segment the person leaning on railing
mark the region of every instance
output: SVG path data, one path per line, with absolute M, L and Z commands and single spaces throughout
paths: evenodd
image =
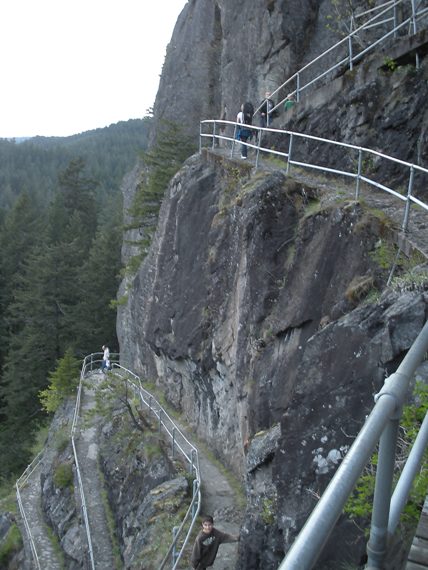
M 236 536 L 225 533 L 214 528 L 213 518 L 210 516 L 205 516 L 202 522 L 202 529 L 196 537 L 191 557 L 192 568 L 196 570 L 206 570 L 206 568 L 213 565 L 218 552 L 219 546 L 224 543 L 239 542 L 239 535 Z

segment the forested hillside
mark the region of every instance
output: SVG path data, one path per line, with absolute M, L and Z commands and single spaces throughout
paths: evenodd
M 124 175 L 135 163 L 139 155 L 147 146 L 150 118 L 125 122 L 65 139 L 36 137 L 22 143 L 0 140 L 0 451 L 1 455 L 0 478 L 7 478 L 25 466 L 34 433 L 47 417 L 41 406 L 38 394 L 49 384 L 49 375 L 69 348 L 76 357 L 99 349 L 103 343 L 108 343 L 113 350 L 117 345 L 115 329 L 116 312 L 111 302 L 115 298 L 120 274 L 120 254 L 122 235 L 122 203 L 120 184 Z
M 102 200 L 110 194 L 117 192 L 123 176 L 134 166 L 136 154 L 147 147 L 151 117 L 145 117 L 115 124 L 105 128 L 90 131 L 68 137 L 35 137 L 19 143 L 14 140 L 0 139 L 0 208 L 11 207 L 18 195 L 25 191 L 29 192 L 33 198 L 45 202 L 51 199 L 57 186 L 58 172 L 64 169 L 71 160 L 77 157 L 83 158 L 86 164 L 88 175 L 96 179 L 98 183 L 96 194 L 98 200 Z

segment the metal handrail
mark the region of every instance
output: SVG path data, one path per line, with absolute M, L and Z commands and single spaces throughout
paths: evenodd
M 398 24 L 395 21 L 395 12 L 398 6 L 408 2 L 409 0 L 397 0 L 392 2 L 388 2 L 365 12 L 355 15 L 354 18 L 362 17 L 376 10 L 381 10 L 377 14 L 355 29 L 346 36 L 302 67 L 272 92 L 272 98 L 291 84 L 296 83 L 296 87 L 278 102 L 272 109 L 268 110 L 269 116 L 273 113 L 290 97 L 295 97 L 299 102 L 301 93 L 313 84 L 318 82 L 330 73 L 346 64 L 352 70 L 354 64 L 370 51 L 393 35 L 396 36 L 398 31 L 409 25 L 409 32 L 416 33 L 416 23 L 426 16 L 428 12 L 428 8 L 422 6 L 426 0 L 422 0 L 416 7 L 414 0 L 410 0 L 411 11 L 411 15 Z M 362 32 L 388 23 L 393 22 L 392 28 L 380 37 L 371 39 L 361 52 L 355 54 L 352 48 L 352 40 Z M 303 83 L 301 79 L 303 74 L 315 65 L 319 67 L 322 60 L 326 60 L 326 66 L 312 78 Z M 326 57 L 337 51 L 338 53 L 335 63 L 331 65 Z M 392 10 L 394 15 L 389 18 L 380 19 Z M 263 101 L 255 111 L 254 116 L 259 112 L 264 103 Z M 344 46 L 347 54 L 343 53 Z
M 428 177 L 428 169 L 372 149 L 301 133 L 286 130 L 251 126 L 251 130 L 257 133 L 255 143 L 245 142 L 239 142 L 256 151 L 256 158 L 255 167 L 258 168 L 259 156 L 260 152 L 287 159 L 285 173 L 289 174 L 291 166 L 296 166 L 311 169 L 354 179 L 356 184 L 355 191 L 355 199 L 359 199 L 360 187 L 362 182 L 388 193 L 405 203 L 401 231 L 407 231 L 411 204 L 415 204 L 428 212 L 428 205 L 414 195 L 415 172 Z M 355 167 L 352 171 L 336 168 L 332 165 L 330 166 L 296 160 L 295 140 L 313 141 L 324 144 L 342 148 L 355 153 Z M 384 159 L 409 170 L 406 196 L 385 184 L 371 178 L 363 172 L 363 155 L 368 158 Z M 203 146 L 203 139 L 211 139 L 213 150 L 218 139 L 232 142 L 230 155 L 232 158 L 236 142 L 236 132 L 240 125 L 236 122 L 213 119 L 201 121 L 200 132 L 200 153 Z M 262 146 L 262 140 L 261 135 L 269 133 L 288 137 L 288 152 L 281 151 Z M 228 125 L 234 129 L 234 137 L 216 134 L 221 131 L 215 127 L 220 124 L 225 127 Z M 207 133 L 202 131 L 204 126 L 212 126 L 212 132 Z
M 87 367 L 92 365 L 92 359 L 93 355 L 92 354 L 85 357 L 83 361 L 78 388 L 71 432 L 71 439 L 78 483 L 78 488 L 81 501 L 81 505 L 87 540 L 90 563 L 92 570 L 95 570 L 95 564 L 91 533 L 90 529 L 85 496 L 76 447 L 75 444 L 75 437 L 80 410 L 83 380 L 85 376 Z
M 143 388 L 140 378 L 132 371 L 117 363 L 113 363 L 113 369 L 120 371 L 120 376 L 124 373 L 134 390 L 138 394 L 141 404 L 147 408 L 156 418 L 159 424 L 160 432 L 164 427 L 164 432 L 168 435 L 172 442 L 172 455 L 177 448 L 189 465 L 190 474 L 194 474 L 194 481 L 193 486 L 192 499 L 184 517 L 179 527 L 173 533 L 173 539 L 165 556 L 158 570 L 163 570 L 166 566 L 172 554 L 172 570 L 176 570 L 183 554 L 190 537 L 200 511 L 201 503 L 201 480 L 199 464 L 199 457 L 197 449 L 186 437 L 167 412 L 150 392 Z M 187 532 L 180 549 L 177 554 L 175 551 L 178 541 L 190 517 L 191 519 Z M 130 376 L 134 381 L 129 380 Z
M 71 432 L 71 439 L 78 482 L 78 488 L 80 496 L 82 512 L 87 540 L 89 557 L 92 570 L 95 570 L 95 562 L 88 513 L 85 496 L 83 482 L 81 475 L 76 446 L 75 445 L 75 436 L 80 413 L 81 398 L 83 387 L 83 381 L 88 372 L 91 372 L 103 361 L 103 352 L 98 352 L 87 355 L 83 360 L 78 388 Z M 110 358 L 112 363 L 119 357 L 119 353 L 111 353 Z
M 27 467 L 21 476 L 17 480 L 15 484 L 17 501 L 20 512 L 30 545 L 30 548 L 37 570 L 41 570 L 41 567 L 35 543 L 25 511 L 20 492 L 21 488 L 25 485 L 32 474 L 42 461 L 43 450 L 42 449 Z
M 381 569 L 387 551 L 388 521 L 396 520 L 397 512 L 390 504 L 397 429 L 402 407 L 406 400 L 410 381 L 416 369 L 425 358 L 428 347 L 428 323 L 427 321 L 395 373 L 386 379 L 384 385 L 375 398 L 375 406 L 319 501 L 285 557 L 278 570 L 310 570 L 315 563 L 334 527 L 348 498 L 379 440 L 380 444 L 370 540 L 367 548 L 369 557 L 367 569 Z M 408 485 L 408 475 L 403 472 L 400 478 L 404 485 Z M 421 437 L 426 437 L 428 423 L 424 421 Z M 391 432 L 395 432 L 395 437 L 391 437 Z M 396 528 L 391 526 L 390 533 Z M 413 470 L 412 477 L 417 473 Z

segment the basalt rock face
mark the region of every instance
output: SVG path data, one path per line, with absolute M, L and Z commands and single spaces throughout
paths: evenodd
M 280 170 L 251 177 L 247 166 L 206 155 L 191 157 L 172 181 L 161 208 L 158 228 L 150 251 L 133 280 L 128 282 L 128 303 L 119 309 L 118 332 L 123 363 L 159 384 L 170 403 L 177 408 L 216 454 L 246 480 L 248 507 L 242 535 L 240 569 L 275 569 L 336 467 L 340 462 L 373 404 L 373 397 L 419 332 L 427 313 L 427 298 L 424 292 L 390 293 L 378 303 L 359 304 L 373 286 L 385 283 L 385 276 L 376 261 L 380 249 L 387 238 L 383 220 L 358 202 L 326 200 L 319 189 L 287 179 Z M 346 524 L 340 528 L 342 538 L 352 535 L 352 528 Z M 331 565 L 329 549 L 324 556 Z
M 379 300 L 369 300 L 372 288 L 384 289 L 387 277 L 381 257 L 389 238 L 384 218 L 361 203 L 344 200 L 338 193 L 330 201 L 318 187 L 289 180 L 281 170 L 251 175 L 251 166 L 207 154 L 191 157 L 172 180 L 164 198 L 152 247 L 136 274 L 123 282 L 118 296 L 128 300 L 118 308 L 118 333 L 122 363 L 159 385 L 170 404 L 179 410 L 214 452 L 246 482 L 247 510 L 241 536 L 239 570 L 275 570 L 358 433 L 386 376 L 394 370 L 421 329 L 428 315 L 426 284 L 404 292 L 388 289 Z M 267 87 L 276 87 L 301 65 L 337 41 L 327 26 L 331 3 L 257 2 L 189 0 L 177 23 L 166 58 L 155 106 L 155 124 L 163 117 L 183 123 L 191 133 L 197 134 L 200 119 L 219 117 L 222 105 L 226 103 L 231 121 L 244 98 L 258 102 Z M 426 64 L 422 58 L 419 72 L 405 60 L 398 70 L 385 69 L 383 55 L 341 75 L 279 117 L 273 125 L 382 150 L 409 161 L 423 163 L 427 153 Z M 330 570 L 347 561 L 357 564 L 364 555 L 364 546 L 353 525 L 342 518 L 316 569 Z M 316 143 L 302 147 L 302 161 L 308 156 L 336 160 L 335 166 L 357 164 L 357 157 L 339 150 L 326 150 Z M 390 170 L 380 161 L 366 161 L 364 167 L 405 187 L 405 175 L 397 169 Z M 283 135 L 265 140 L 268 146 L 288 151 L 288 140 Z M 127 184 L 125 198 L 132 200 L 133 184 Z
M 222 106 L 226 103 L 229 120 L 234 120 L 242 102 L 249 99 L 256 105 L 261 101 L 267 89 L 273 90 L 281 84 L 305 62 L 337 41 L 340 36 L 332 32 L 328 25 L 333 9 L 328 1 L 262 0 L 189 0 L 180 15 L 167 51 L 154 108 L 155 126 L 162 119 L 174 120 L 184 125 L 188 131 L 196 135 L 199 131 L 199 120 L 210 118 L 220 118 Z

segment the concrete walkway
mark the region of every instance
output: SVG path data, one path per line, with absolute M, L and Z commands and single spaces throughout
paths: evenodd
M 359 199 L 365 202 L 369 207 L 382 211 L 395 225 L 397 236 L 397 240 L 402 246 L 403 250 L 406 254 L 412 248 L 417 249 L 428 261 L 428 212 L 418 207 L 413 204 L 410 210 L 408 229 L 405 235 L 400 231 L 403 220 L 405 203 L 387 192 L 375 188 L 363 182 L 361 186 Z M 290 170 L 289 177 L 299 182 L 313 186 L 325 191 L 321 201 L 326 204 L 337 199 L 345 196 L 349 199 L 355 199 L 355 182 L 350 183 L 345 177 L 333 176 L 328 177 L 320 173 L 316 173 L 312 170 L 293 166 Z M 238 144 L 235 144 L 233 159 L 230 155 L 230 148 L 218 148 L 214 150 L 205 148 L 204 151 L 213 156 L 217 155 L 234 162 L 241 163 L 255 167 L 255 152 L 249 149 L 248 160 L 242 161 L 239 157 Z M 257 171 L 264 171 L 269 172 L 283 170 L 285 175 L 286 165 L 285 159 L 283 169 L 278 158 L 275 163 L 260 156 Z
M 115 566 L 111 542 L 102 495 L 103 484 L 100 478 L 100 473 L 98 465 L 98 432 L 97 425 L 101 418 L 94 416 L 89 423 L 85 417 L 85 413 L 94 409 L 96 405 L 94 390 L 85 387 L 83 391 L 80 419 L 80 435 L 77 440 L 76 446 L 86 503 L 93 549 L 93 554 L 96 570 L 114 570 Z M 96 382 L 97 375 L 92 375 L 91 379 Z
M 24 510 L 32 535 L 39 561 L 41 570 L 63 570 L 62 564 L 58 557 L 48 533 L 41 506 L 41 487 L 40 478 L 42 467 L 41 462 L 32 473 L 27 482 L 20 490 L 21 498 Z M 25 530 L 21 524 L 21 531 L 26 542 L 28 537 Z M 33 562 L 32 567 L 37 568 L 36 564 Z M 30 553 L 29 547 L 26 552 Z

